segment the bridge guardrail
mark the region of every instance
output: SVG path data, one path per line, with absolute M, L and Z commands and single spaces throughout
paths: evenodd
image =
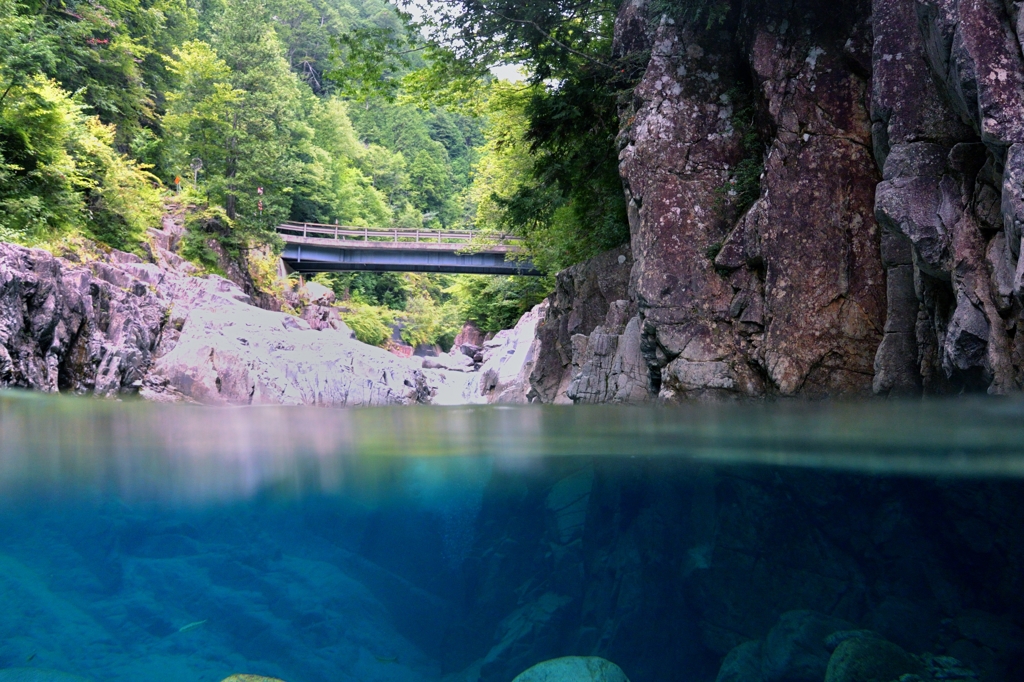
M 420 228 L 388 228 L 347 226 L 312 223 L 299 223 L 287 222 L 278 226 L 277 231 L 282 234 L 288 234 L 305 238 L 324 238 L 346 241 L 393 243 L 410 243 L 463 244 L 470 247 L 476 239 L 477 244 L 485 243 L 496 246 L 516 246 L 522 242 L 521 238 L 503 235 L 496 238 L 488 238 L 477 232 L 466 231 L 427 230 Z

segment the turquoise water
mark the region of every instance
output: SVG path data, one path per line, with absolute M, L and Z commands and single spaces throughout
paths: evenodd
M 867 629 L 921 658 L 920 678 L 1020 682 L 1024 671 L 1024 402 L 1000 400 L 694 406 L 685 408 L 545 407 L 402 408 L 335 411 L 299 408 L 205 408 L 68 399 L 17 393 L 0 395 L 0 670 L 0 680 L 28 679 L 23 669 L 56 670 L 94 680 L 217 681 L 236 673 L 267 675 L 291 682 L 509 680 L 536 662 L 564 655 L 600 655 L 618 663 L 632 680 L 714 681 L 729 650 L 758 643 L 757 664 L 734 682 L 824 682 L 832 630 Z

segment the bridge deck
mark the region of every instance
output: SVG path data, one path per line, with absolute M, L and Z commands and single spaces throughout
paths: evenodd
M 542 274 L 529 262 L 507 258 L 521 249 L 519 239 L 507 237 L 488 241 L 480 238 L 479 233 L 436 231 L 417 229 L 356 227 L 305 223 L 285 223 L 277 229 L 286 246 L 281 258 L 291 270 L 306 273 L 333 271 L 390 271 L 536 275 Z

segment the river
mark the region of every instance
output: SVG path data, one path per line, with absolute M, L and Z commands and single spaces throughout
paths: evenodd
M 0 404 L 0 680 L 214 681 L 242 672 L 293 681 L 507 681 L 546 658 L 598 655 L 618 663 L 632 682 L 665 681 L 856 682 L 833 671 L 844 638 L 867 638 L 907 652 L 920 679 L 1019 681 L 1024 654 L 1024 402 L 1007 400 L 695 405 L 680 407 L 413 407 L 357 409 L 188 407 L 6 393 Z

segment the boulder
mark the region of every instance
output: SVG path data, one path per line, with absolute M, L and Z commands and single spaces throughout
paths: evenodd
M 759 640 L 751 640 L 738 645 L 727 654 L 720 668 L 715 682 L 758 682 L 762 681 L 761 664 L 763 653 L 763 642 Z
M 763 651 L 762 674 L 765 682 L 821 682 L 829 665 L 830 653 L 826 645 L 826 639 L 835 632 L 854 629 L 852 624 L 844 620 L 807 610 L 784 612 L 766 638 Z
M 924 668 L 921 662 L 893 643 L 877 638 L 852 637 L 839 644 L 829 661 L 824 682 L 892 682 L 900 679 L 902 675 L 911 674 L 915 675 L 923 673 Z
M 573 656 L 554 659 L 537 664 L 516 677 L 512 682 L 628 682 L 626 675 L 618 666 L 611 662 L 599 657 L 577 657 Z
M 547 315 L 549 304 L 546 300 L 521 317 L 514 329 L 501 331 L 484 344 L 480 382 L 480 393 L 485 396 L 488 403 L 527 403 L 533 400 L 530 378 L 536 364 L 539 352 L 538 327 Z
M 418 362 L 399 358 L 383 350 L 355 341 L 346 333 L 334 330 L 315 331 L 304 320 L 285 314 L 264 310 L 223 298 L 219 303 L 196 307 L 187 314 L 171 348 L 159 355 L 151 371 L 162 377 L 179 393 L 203 404 L 359 406 L 415 403 L 425 398 L 423 379 Z
M 486 339 L 486 335 L 482 332 L 474 322 L 468 320 L 463 326 L 459 333 L 454 340 L 454 347 L 460 347 L 463 345 L 469 345 L 481 347 Z
M 84 266 L 66 262 L 44 251 L 0 243 L 0 388 L 24 388 L 53 392 L 59 390 L 108 396 L 137 391 L 151 362 L 161 331 L 168 302 L 152 285 L 135 274 L 151 275 L 134 255 L 123 266 L 97 261 Z

